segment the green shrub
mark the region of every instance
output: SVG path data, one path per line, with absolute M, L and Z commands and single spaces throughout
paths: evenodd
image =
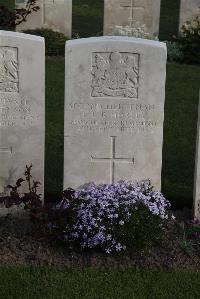
M 183 26 L 181 32 L 182 32 L 182 36 L 179 41 L 180 44 L 182 48 L 184 55 L 184 62 L 189 63 L 200 63 L 200 17 L 196 17 L 194 20 L 186 22 Z
M 168 61 L 173 62 L 182 62 L 184 59 L 184 54 L 182 48 L 182 46 L 176 41 L 166 41 L 167 49 Z
M 65 35 L 59 32 L 56 32 L 50 29 L 46 29 L 42 28 L 41 29 L 37 28 L 39 29 L 29 30 L 25 30 L 24 33 L 36 35 L 40 36 L 45 38 L 46 52 L 46 56 L 64 56 L 65 50 L 65 43 L 67 39 Z
M 63 235 L 64 240 L 72 245 L 73 243 L 83 248 L 97 248 L 109 253 L 123 252 L 127 249 L 130 252 L 148 250 L 153 246 L 160 243 L 164 237 L 164 231 L 169 219 L 171 219 L 169 212 L 170 204 L 163 196 L 160 192 L 154 191 L 152 186 L 149 181 L 134 183 L 122 181 L 117 183 L 105 185 L 97 185 L 94 183 L 87 184 L 75 190 L 71 189 L 65 190 L 63 199 L 56 207 L 56 212 L 54 220 L 51 224 L 52 230 L 59 236 Z

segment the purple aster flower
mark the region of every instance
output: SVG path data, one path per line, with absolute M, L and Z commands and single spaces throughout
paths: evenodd
M 123 248 L 121 244 L 119 243 L 115 246 L 116 250 L 117 251 L 121 251 Z
M 120 220 L 119 223 L 122 227 L 124 225 L 124 221 L 122 220 Z

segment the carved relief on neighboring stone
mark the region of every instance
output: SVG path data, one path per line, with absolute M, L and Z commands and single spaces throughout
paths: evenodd
M 102 52 L 98 53 L 92 53 L 92 88 L 91 97 L 112 97 L 117 98 L 138 99 L 139 71 L 139 54 L 130 53 L 114 52 Z
M 18 64 L 18 49 L 13 47 L 0 47 L 0 92 L 18 92 L 19 90 L 19 83 Z

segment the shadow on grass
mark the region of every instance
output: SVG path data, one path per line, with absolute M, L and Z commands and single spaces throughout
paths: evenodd
M 18 298 L 41 299 L 84 298 L 91 299 L 100 298 L 122 298 L 120 299 L 135 298 L 140 299 L 147 298 L 151 299 L 160 298 L 172 299 L 183 298 L 199 298 L 200 271 L 184 270 L 169 271 L 165 270 L 138 270 L 126 268 L 127 269 L 97 269 L 93 268 L 75 269 L 70 269 L 51 267 L 0 267 L 0 273 L 1 277 L 0 286 L 0 296 L 5 299 Z
M 161 3 L 160 22 L 160 31 L 159 36 L 160 40 L 167 40 L 172 39 L 173 36 L 177 36 L 178 34 L 179 25 L 179 21 L 180 1 L 182 0 L 162 0 Z
M 78 34 L 79 37 L 88 37 L 102 35 L 103 33 L 103 17 L 104 1 L 102 0 L 73 0 L 73 32 L 74 33 Z

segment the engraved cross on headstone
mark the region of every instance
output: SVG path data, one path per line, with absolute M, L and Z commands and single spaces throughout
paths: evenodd
M 134 158 L 117 158 L 116 155 L 116 146 L 115 148 L 116 142 L 116 136 L 111 136 L 111 142 L 110 157 L 101 158 L 97 158 L 92 156 L 91 158 L 92 162 L 96 162 L 101 163 L 105 162 L 110 163 L 110 183 L 114 183 L 115 181 L 115 163 L 129 163 L 134 164 Z
M 144 8 L 141 4 L 139 7 L 139 5 L 137 6 L 135 2 L 137 0 L 129 0 L 129 3 L 131 4 L 123 4 L 124 2 L 124 0 L 120 1 L 122 2 L 120 6 L 122 8 L 129 8 L 130 10 L 130 18 L 129 16 L 130 26 L 134 25 L 133 24 L 134 18 L 135 15 L 137 10 L 144 10 Z

